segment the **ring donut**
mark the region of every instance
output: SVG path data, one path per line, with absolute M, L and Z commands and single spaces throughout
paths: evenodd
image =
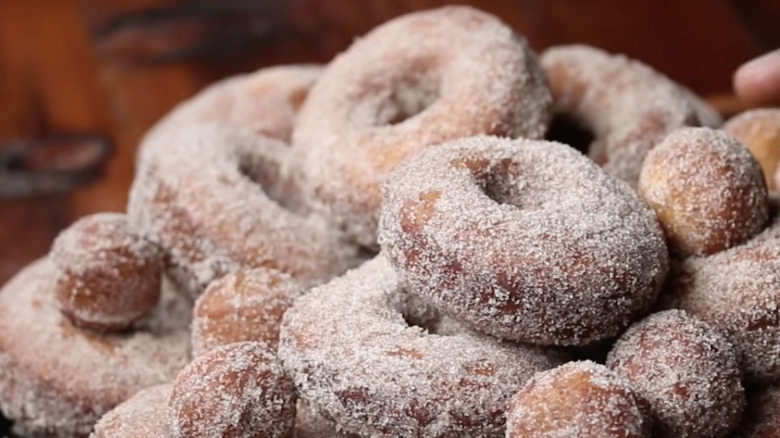
M 593 134 L 593 140 L 587 148 L 588 155 L 609 173 L 635 186 L 646 154 L 673 129 L 684 126 L 713 125 L 715 112 L 690 92 L 644 64 L 620 55 L 613 55 L 599 49 L 584 45 L 568 45 L 549 48 L 540 57 L 541 64 L 546 71 L 553 97 L 553 110 L 556 116 L 568 119 Z
M 214 83 L 178 105 L 154 125 L 145 135 L 140 148 L 138 162 L 142 163 L 151 158 L 146 157 L 146 143 L 151 142 L 154 137 L 168 130 L 183 126 L 191 126 L 206 123 L 220 123 L 236 127 L 257 134 L 289 143 L 295 118 L 310 89 L 321 73 L 322 67 L 315 65 L 285 65 L 263 68 L 251 73 L 233 76 Z
M 168 131 L 156 137 L 146 146 L 152 150 L 159 147 L 164 153 L 155 153 L 155 160 L 147 163 L 133 182 L 128 210 L 131 217 L 164 250 L 172 277 L 194 297 L 198 296 L 211 281 L 238 268 L 273 268 L 289 274 L 304 285 L 316 284 L 341 273 L 357 262 L 357 248 L 343 242 L 337 233 L 319 217 L 299 212 L 284 203 L 285 193 L 279 193 L 278 181 L 284 181 L 289 164 L 288 147 L 278 141 L 222 125 L 198 125 Z
M 63 438 L 86 438 L 97 420 L 107 411 L 127 399 L 140 389 L 170 381 L 189 361 L 189 325 L 192 308 L 188 299 L 164 283 L 159 304 L 149 316 L 133 324 L 129 332 L 101 333 L 76 327 L 60 312 L 53 288 L 55 269 L 51 260 L 47 258 L 32 264 L 21 272 L 0 291 L 0 372 L 0 405 L 5 416 L 13 421 L 15 429 L 24 436 Z
M 388 178 L 385 188 L 380 234 L 381 247 L 406 284 L 442 311 L 482 332 L 503 338 L 546 345 L 583 345 L 616 335 L 653 304 L 667 272 L 668 256 L 662 232 L 654 214 L 626 184 L 612 177 L 574 149 L 560 143 L 480 136 L 458 140 L 424 151 L 396 168 Z
M 313 290 L 297 300 L 284 316 L 280 332 L 279 357 L 295 384 L 300 398 L 310 403 L 344 430 L 361 436 L 384 437 L 414 436 L 437 437 L 459 436 L 488 437 L 502 435 L 505 421 L 504 412 L 510 398 L 534 372 L 561 364 L 561 359 L 544 350 L 465 334 L 447 335 L 430 334 L 418 326 L 411 326 L 405 321 L 404 295 L 395 272 L 381 255 L 353 271 Z
M 541 68 L 526 42 L 496 17 L 469 7 L 450 6 L 432 10 L 408 14 L 381 25 L 356 42 L 328 65 L 302 107 L 293 131 L 293 148 L 301 158 L 302 171 L 315 204 L 362 245 L 375 247 L 381 183 L 389 170 L 415 151 L 447 140 L 484 133 L 514 137 L 538 138 L 544 135 L 549 118 L 550 97 Z

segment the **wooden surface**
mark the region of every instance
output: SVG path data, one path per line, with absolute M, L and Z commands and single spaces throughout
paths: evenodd
M 100 0 L 0 0 L 0 178 L 7 170 L 1 156 L 21 141 L 42 151 L 63 139 L 102 139 L 112 144 L 112 154 L 105 162 L 91 163 L 101 170 L 99 177 L 64 183 L 58 188 L 35 186 L 22 195 L 13 196 L 13 186 L 0 180 L 0 283 L 31 260 L 46 253 L 55 234 L 78 217 L 95 211 L 123 211 L 133 171 L 133 159 L 138 140 L 145 130 L 176 103 L 219 77 L 280 63 L 325 62 L 370 28 L 401 13 L 452 3 L 472 4 L 495 14 L 527 36 L 535 49 L 580 41 L 640 59 L 700 93 L 733 104 L 728 98 L 732 70 L 746 59 L 780 46 L 780 2 L 773 0 L 632 0 L 497 0 L 454 2 L 427 0 L 286 0 L 222 1 L 128 0 L 107 2 Z M 47 165 L 16 159 L 13 177 L 28 177 Z

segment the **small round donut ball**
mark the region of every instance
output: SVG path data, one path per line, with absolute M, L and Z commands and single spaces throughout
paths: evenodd
M 536 373 L 514 397 L 507 413 L 507 427 L 506 438 L 649 438 L 651 430 L 650 418 L 642 407 L 625 379 L 602 365 L 590 361 L 570 362 L 553 369 Z
M 780 438 L 780 386 L 775 385 L 755 390 L 748 395 L 747 407 L 739 428 L 739 433 L 736 434 L 734 438 Z
M 630 383 L 639 397 L 649 406 L 654 425 L 653 438 L 663 438 L 711 438 L 724 436 L 738 424 L 745 405 L 745 395 L 741 380 L 742 375 L 738 365 L 736 355 L 729 341 L 708 324 L 682 310 L 669 310 L 653 314 L 632 326 L 617 342 L 607 358 L 607 366 L 625 377 Z
M 193 356 L 197 357 L 218 346 L 241 341 L 255 341 L 265 343 L 272 351 L 276 350 L 279 334 L 279 326 L 284 313 L 292 304 L 293 300 L 304 293 L 303 287 L 289 275 L 270 268 L 257 268 L 255 269 L 240 269 L 218 279 L 209 284 L 204 292 L 196 301 L 192 320 L 192 338 Z
M 167 408 L 171 438 L 286 438 L 292 435 L 296 414 L 295 408 L 297 399 L 293 382 L 285 373 L 272 351 L 265 344 L 254 342 L 239 342 L 216 348 L 191 362 L 176 378 Z
M 666 235 L 670 250 L 681 257 L 712 254 L 744 242 L 761 231 L 768 221 L 768 200 L 767 189 L 759 166 L 748 150 L 738 141 L 725 132 L 708 128 L 681 128 L 672 132 L 659 144 L 649 152 L 641 170 L 638 186 L 638 193 L 655 211 Z
M 101 331 L 121 330 L 128 327 L 155 307 L 160 297 L 162 262 L 159 249 L 130 225 L 126 215 L 115 213 L 99 213 L 81 219 L 62 232 L 53 243 L 50 256 L 55 267 L 54 288 L 57 301 L 62 313 L 78 326 Z
M 767 186 L 771 190 L 780 190 L 780 108 L 764 108 L 745 111 L 733 117 L 723 126 L 724 130 L 743 143 L 755 157 L 763 172 Z

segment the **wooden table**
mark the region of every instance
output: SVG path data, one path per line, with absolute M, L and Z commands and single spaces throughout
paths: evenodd
M 123 211 L 133 172 L 133 160 L 139 138 L 164 112 L 208 83 L 224 76 L 278 63 L 325 62 L 373 26 L 402 13 L 452 3 L 471 4 L 496 14 L 525 35 L 536 49 L 564 43 L 581 42 L 624 53 L 648 63 L 701 94 L 728 103 L 731 72 L 746 59 L 780 46 L 780 2 L 773 0 L 634 0 L 495 0 L 452 2 L 429 0 L 272 0 L 193 1 L 155 0 L 0 0 L 0 176 L 11 168 L 21 178 L 52 165 L 47 152 L 58 145 L 85 147 L 86 152 L 71 160 L 74 167 L 87 166 L 89 171 L 77 180 L 19 189 L 0 178 L 0 283 L 30 261 L 46 253 L 53 237 L 76 218 L 96 211 Z M 109 157 L 101 156 L 104 142 L 112 146 Z

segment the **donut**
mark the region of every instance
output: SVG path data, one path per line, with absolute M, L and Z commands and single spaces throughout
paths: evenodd
M 641 62 L 585 45 L 563 45 L 549 48 L 540 55 L 540 62 L 547 75 L 553 98 L 553 113 L 557 116 L 569 120 L 592 135 L 592 141 L 583 146 L 592 159 L 603 166 L 608 173 L 624 180 L 635 188 L 639 176 L 642 163 L 647 153 L 672 130 L 685 126 L 713 125 L 717 123 L 715 112 L 689 91 Z
M 276 356 L 265 344 L 254 342 L 237 342 L 213 349 L 193 361 L 176 376 L 167 406 L 171 438 L 286 438 L 292 435 L 296 416 L 295 411 L 296 397 L 294 385 L 277 361 Z
M 357 435 L 338 431 L 336 426 L 333 422 L 322 416 L 316 408 L 304 400 L 299 399 L 296 408 L 295 438 L 361 438 Z
M 138 163 L 146 161 L 146 145 L 156 136 L 170 129 L 207 123 L 220 123 L 237 127 L 261 135 L 289 143 L 295 118 L 310 89 L 321 73 L 322 67 L 315 65 L 286 65 L 262 68 L 254 72 L 228 77 L 208 86 L 189 99 L 179 104 L 160 120 L 146 133 L 139 149 Z
M 170 438 L 169 429 L 165 408 L 172 389 L 172 384 L 166 383 L 147 388 L 140 391 L 102 416 L 95 426 L 89 438 Z
M 377 223 L 381 199 L 381 185 L 386 175 L 395 165 L 422 148 L 452 139 L 480 134 L 538 138 L 544 135 L 549 118 L 550 96 L 543 73 L 527 43 L 496 17 L 466 6 L 449 6 L 402 16 L 378 26 L 333 60 L 325 69 L 304 103 L 294 126 L 292 147 L 301 162 L 301 171 L 313 203 L 361 245 L 375 248 Z
M 768 188 L 775 191 L 780 190 L 780 108 L 765 108 L 745 111 L 728 120 L 723 129 L 744 144 L 756 158 L 762 170 Z
M 305 286 L 317 284 L 343 272 L 358 261 L 357 248 L 341 239 L 340 235 L 318 216 L 303 214 L 287 207 L 274 182 L 286 179 L 282 175 L 289 164 L 288 147 L 276 140 L 251 134 L 234 127 L 204 124 L 166 131 L 164 135 L 158 135 L 147 146 L 156 157 L 137 174 L 131 188 L 128 213 L 135 224 L 164 249 L 168 268 L 174 280 L 194 297 L 198 296 L 211 281 L 239 268 L 273 268 L 289 274 Z
M 362 436 L 381 437 L 415 436 L 437 438 L 454 436 L 491 437 L 502 435 L 505 427 L 505 411 L 510 398 L 535 372 L 562 364 L 562 353 L 465 334 L 439 335 L 406 323 L 403 295 L 407 293 L 390 265 L 381 255 L 299 298 L 283 317 L 278 353 L 284 367 L 295 383 L 299 396 L 337 424 L 340 430 Z
M 81 219 L 59 234 L 53 243 L 50 258 L 54 266 L 54 292 L 61 311 L 66 316 L 76 325 L 97 330 L 120 330 L 125 329 L 152 310 L 159 300 L 162 268 L 162 261 L 159 249 L 130 226 L 126 215 L 117 213 L 98 213 Z
M 106 412 L 142 389 L 172 380 L 189 361 L 189 325 L 192 309 L 190 302 L 167 282 L 163 283 L 160 301 L 151 314 L 135 323 L 125 332 L 100 333 L 75 326 L 60 311 L 53 287 L 56 268 L 48 257 L 25 268 L 0 291 L 0 405 L 4 415 L 14 422 L 14 429 L 23 436 L 62 438 L 86 438 L 96 421 Z
M 748 394 L 747 407 L 738 431 L 733 438 L 780 438 L 780 386 L 774 385 L 756 389 Z
M 173 386 L 170 382 L 141 390 L 130 398 L 102 416 L 95 426 L 90 438 L 171 438 L 167 412 L 167 406 Z M 299 400 L 296 406 L 296 421 L 293 437 L 298 438 L 360 438 L 355 435 L 341 433 L 337 431 L 333 423 L 323 417 L 311 406 Z
M 712 326 L 681 310 L 669 310 L 653 314 L 631 326 L 627 332 L 616 342 L 607 359 L 607 366 L 626 378 L 637 394 L 647 405 L 653 419 L 653 437 L 663 438 L 680 437 L 712 438 L 725 436 L 738 425 L 745 405 L 745 395 L 735 351 L 731 343 Z
M 769 228 L 746 243 L 706 257 L 692 257 L 673 264 L 673 269 L 658 306 L 668 309 L 676 308 L 685 310 L 713 326 L 728 337 L 735 349 L 746 381 L 751 384 L 762 384 L 780 380 L 780 309 L 778 305 L 780 289 L 780 219 L 775 218 Z
M 654 209 L 665 233 L 670 251 L 681 257 L 712 254 L 744 242 L 764 229 L 769 218 L 769 206 L 767 190 L 759 165 L 747 149 L 737 140 L 724 131 L 701 127 L 687 127 L 674 130 L 648 153 L 642 167 L 637 188 L 640 197 Z
M 265 343 L 271 351 L 275 351 L 278 343 L 278 332 L 283 314 L 295 298 L 303 294 L 303 288 L 288 275 L 272 269 L 258 268 L 254 269 L 240 269 L 210 283 L 202 295 L 196 300 L 193 312 L 192 331 L 192 342 L 193 356 L 197 357 L 216 347 L 240 341 L 252 341 Z
M 507 412 L 507 427 L 506 438 L 651 438 L 651 420 L 626 380 L 604 366 L 590 361 L 568 362 L 553 369 L 536 373 L 513 398 Z
M 616 335 L 653 305 L 666 273 L 668 260 L 667 249 L 655 215 L 626 184 L 612 177 L 574 149 L 562 144 L 547 141 L 480 136 L 453 141 L 420 153 L 397 167 L 389 176 L 384 187 L 383 210 L 380 225 L 380 245 L 406 285 L 442 311 L 482 332 L 502 338 L 545 345 L 583 345 Z

